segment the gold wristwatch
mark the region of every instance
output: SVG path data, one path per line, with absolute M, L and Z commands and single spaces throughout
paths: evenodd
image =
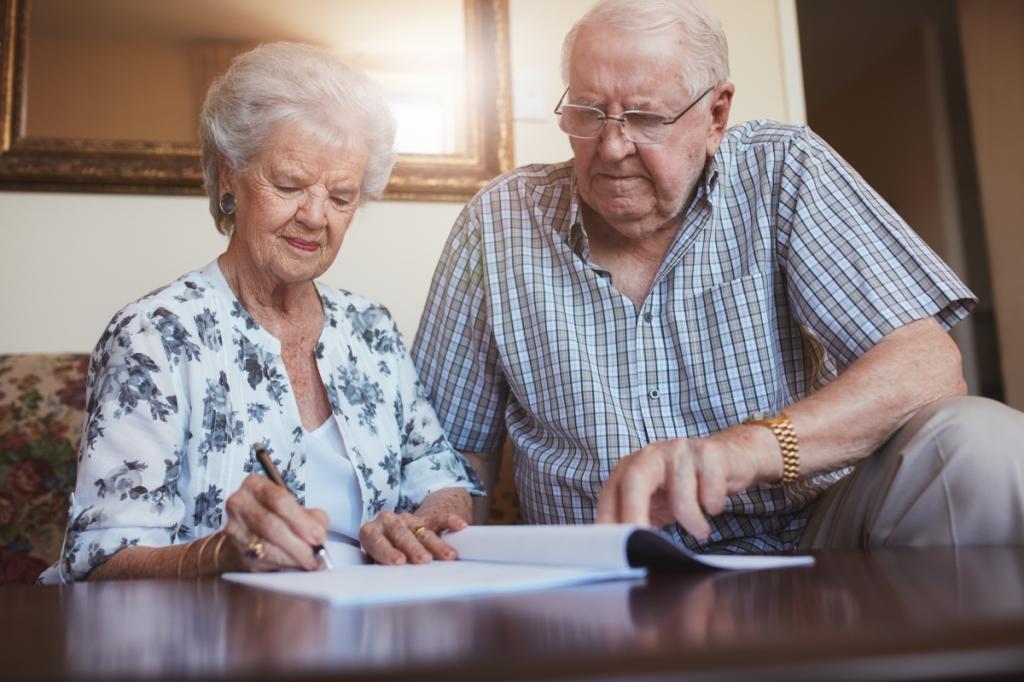
M 743 423 L 764 426 L 771 430 L 777 439 L 782 454 L 783 464 L 783 475 L 777 485 L 790 485 L 799 479 L 799 454 L 798 439 L 791 421 L 788 416 L 781 412 L 776 416 L 764 419 L 750 418 Z

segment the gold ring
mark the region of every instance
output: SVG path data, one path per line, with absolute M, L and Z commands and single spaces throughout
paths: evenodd
M 417 539 L 421 539 L 422 533 L 429 531 L 426 527 L 421 525 L 413 530 L 413 534 Z
M 246 556 L 252 559 L 261 560 L 265 558 L 266 554 L 262 541 L 256 538 L 247 545 Z

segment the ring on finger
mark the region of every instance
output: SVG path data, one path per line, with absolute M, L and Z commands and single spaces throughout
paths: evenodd
M 418 539 L 422 539 L 422 534 L 429 531 L 425 526 L 420 525 L 413 530 L 413 535 Z
M 246 556 L 251 559 L 260 560 L 264 559 L 266 555 L 266 551 L 262 542 L 259 538 L 255 538 L 247 545 Z

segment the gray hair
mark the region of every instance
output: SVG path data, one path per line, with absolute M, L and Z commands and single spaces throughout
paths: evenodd
M 654 32 L 677 27 L 681 30 L 688 48 L 686 63 L 679 65 L 682 84 L 691 98 L 708 87 L 724 82 L 729 78 L 728 44 L 720 23 L 699 0 L 603 0 L 590 9 L 568 32 L 563 42 L 561 57 L 562 82 L 568 87 L 572 53 L 579 33 L 584 26 L 600 25 L 641 32 Z
M 324 49 L 297 43 L 279 42 L 262 45 L 235 58 L 226 73 L 217 79 L 208 90 L 201 114 L 199 132 L 204 184 L 218 231 L 229 235 L 233 228 L 233 218 L 221 211 L 219 204 L 219 171 L 222 163 L 233 172 L 244 172 L 269 139 L 275 126 L 282 123 L 298 125 L 328 141 L 342 141 L 351 145 L 356 139 L 367 145 L 369 154 L 360 192 L 360 201 L 379 197 L 387 185 L 396 156 L 394 148 L 395 121 L 379 86 L 364 74 Z

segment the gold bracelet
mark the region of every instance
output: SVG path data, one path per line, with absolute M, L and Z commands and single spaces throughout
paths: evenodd
M 222 546 L 227 538 L 226 534 L 222 530 L 221 536 L 215 547 L 213 557 L 215 574 L 220 575 L 221 573 L 219 557 Z
M 188 543 L 182 546 L 183 550 L 177 564 L 177 579 L 180 581 L 182 577 L 182 570 L 185 559 L 193 543 Z
M 214 535 L 208 535 L 202 542 L 199 547 L 196 566 L 197 565 L 196 578 L 202 577 L 201 562 L 201 558 L 207 544 L 213 539 Z
M 799 477 L 799 448 L 797 435 L 790 419 L 786 414 L 780 412 L 777 416 L 766 419 L 748 419 L 744 423 L 754 425 L 759 425 L 767 427 L 773 432 L 779 444 L 783 461 L 783 474 L 777 485 L 788 485 L 797 481 Z

